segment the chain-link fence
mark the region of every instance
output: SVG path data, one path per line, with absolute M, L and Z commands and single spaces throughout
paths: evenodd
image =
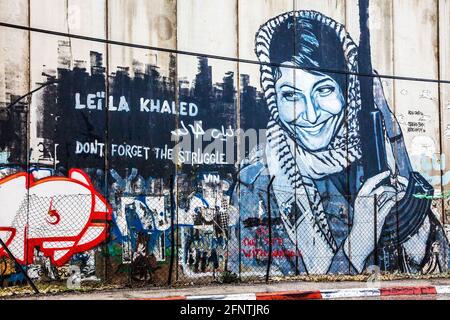
M 21 195 L 12 195 L 9 203 L 3 207 L 3 222 L 5 226 L 0 227 L 0 236 L 2 243 L 0 254 L 3 265 L 1 272 L 2 284 L 13 284 L 24 283 L 28 280 L 55 281 L 65 280 L 72 275 L 70 266 L 77 266 L 86 277 L 95 277 L 96 271 L 94 248 L 104 243 L 107 239 L 109 230 L 110 214 L 106 203 L 95 194 L 47 195 L 25 193 Z
M 375 268 L 388 273 L 417 274 L 444 273 L 448 271 L 448 243 L 443 226 L 449 214 L 449 199 L 415 195 L 405 201 L 405 193 L 351 196 L 327 193 L 311 195 L 277 185 L 272 186 L 268 179 L 262 189 L 251 189 L 238 185 L 233 194 L 205 187 L 201 192 L 184 192 L 181 187 L 172 184 L 168 190 L 159 194 L 137 196 L 121 194 L 107 203 L 96 194 L 57 196 L 24 195 L 8 227 L 0 228 L 0 238 L 9 250 L 1 249 L 0 273 L 3 286 L 25 284 L 27 279 L 21 272 L 20 265 L 33 282 L 65 282 L 76 274 L 81 284 L 86 281 L 132 287 L 205 284 L 277 279 L 288 279 L 299 276 L 332 275 L 358 275 Z
M 431 196 L 409 195 L 404 192 L 351 196 L 326 193 L 312 195 L 299 193 L 292 189 L 277 186 L 267 189 L 264 197 L 264 190 L 241 190 L 240 224 L 238 231 L 240 259 L 238 269 L 242 278 L 285 278 L 308 275 L 358 275 L 374 269 L 387 273 L 423 275 L 427 274 L 444 273 L 448 271 L 448 242 L 444 228 L 445 220 L 448 213 L 448 200 Z

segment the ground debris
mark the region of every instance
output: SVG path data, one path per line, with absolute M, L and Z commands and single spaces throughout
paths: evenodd
M 35 283 L 41 295 L 50 296 L 62 295 L 74 293 L 84 293 L 101 292 L 126 289 L 130 291 L 130 285 L 104 283 L 100 282 L 88 281 L 81 285 L 81 289 L 69 289 L 65 282 L 59 282 L 45 283 L 43 282 Z M 362 274 L 360 275 L 306 275 L 286 277 L 284 276 L 273 276 L 269 277 L 269 283 L 309 282 L 313 283 L 352 282 L 369 282 L 371 274 Z M 446 273 L 425 275 L 418 275 L 394 273 L 381 273 L 376 280 L 381 281 L 418 280 L 445 279 L 450 279 L 450 272 Z M 0 288 L 0 299 L 33 296 L 34 292 L 31 287 L 27 285 L 16 286 Z M 224 286 L 217 281 L 203 282 L 194 283 L 193 281 L 184 282 L 179 281 L 172 284 L 171 288 L 203 287 L 218 286 Z M 244 285 L 254 285 L 266 283 L 265 278 L 252 278 L 241 279 L 234 283 L 229 285 L 237 286 Z M 167 286 L 143 285 L 141 286 L 131 286 L 131 288 L 138 290 L 164 288 L 168 288 Z
M 65 283 L 37 283 L 35 284 L 41 295 L 57 295 L 69 293 L 88 293 L 98 291 L 103 291 L 115 289 L 120 289 L 120 286 L 113 285 L 109 285 L 98 283 L 94 283 L 90 282 L 90 283 L 82 285 L 80 289 L 69 289 Z M 15 286 L 0 288 L 0 298 L 15 297 L 15 296 L 20 297 L 27 296 L 35 294 L 33 290 L 29 285 L 23 286 Z

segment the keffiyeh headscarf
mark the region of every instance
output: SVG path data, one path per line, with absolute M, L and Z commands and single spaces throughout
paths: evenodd
M 301 197 L 292 197 L 291 202 L 295 202 L 304 214 L 307 210 L 312 213 L 313 221 L 317 233 L 323 237 L 334 252 L 339 250 L 329 228 L 320 193 L 314 181 L 343 171 L 353 163 L 361 158 L 361 150 L 359 134 L 358 113 L 361 107 L 360 85 L 356 74 L 358 70 L 357 47 L 343 26 L 335 21 L 317 12 L 311 11 L 297 11 L 283 14 L 270 20 L 260 28 L 256 35 L 256 53 L 261 64 L 261 83 L 270 114 L 267 131 L 267 140 L 266 153 L 268 166 L 270 174 L 276 177 L 274 186 L 286 187 L 291 186 L 297 194 L 307 195 L 309 201 L 305 204 Z M 295 140 L 295 135 L 280 119 L 277 104 L 275 86 L 276 82 L 271 64 L 271 44 L 275 31 L 286 23 L 297 23 L 299 19 L 318 23 L 334 32 L 342 47 L 344 53 L 347 71 L 353 74 L 347 76 L 346 108 L 343 122 L 326 149 L 317 151 L 309 151 L 300 147 Z M 278 198 L 277 190 L 274 195 Z

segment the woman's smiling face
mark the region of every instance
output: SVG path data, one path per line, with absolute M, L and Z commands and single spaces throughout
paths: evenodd
M 294 68 L 280 68 L 281 76 L 277 81 L 275 86 L 277 95 L 277 101 L 280 118 L 283 122 L 295 135 L 302 146 L 311 151 L 316 151 L 327 147 L 336 133 L 343 119 L 345 100 L 343 96 L 342 90 L 337 82 L 329 76 L 318 72 L 313 73 Z M 286 62 L 285 65 L 290 65 L 295 66 L 290 62 Z

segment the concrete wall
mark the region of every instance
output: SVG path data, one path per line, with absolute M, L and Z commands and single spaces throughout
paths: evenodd
M 275 217 L 281 218 L 282 207 L 314 207 L 312 216 L 321 216 L 308 190 L 294 186 L 279 157 L 280 168 L 265 157 L 266 130 L 270 115 L 260 79 L 260 66 L 255 51 L 255 34 L 268 20 L 283 13 L 314 10 L 343 24 L 356 45 L 360 40 L 360 20 L 357 0 L 126 0 L 0 0 L 0 131 L 1 197 L 10 202 L 7 214 L 0 218 L 0 236 L 16 253 L 19 261 L 30 266 L 30 274 L 37 279 L 46 260 L 60 269 L 80 263 L 85 277 L 104 278 L 107 270 L 134 263 L 141 245 L 145 257 L 154 255 L 164 275 L 168 268 L 171 239 L 169 176 L 175 178 L 176 214 L 177 279 L 189 279 L 215 275 L 215 271 L 231 270 L 242 275 L 264 273 L 268 244 L 254 244 L 264 240 L 268 176 L 277 175 L 274 189 Z M 373 68 L 379 73 L 384 95 L 377 97 L 389 105 L 391 121 L 398 134 L 386 148 L 394 157 L 393 176 L 417 171 L 436 196 L 450 193 L 450 0 L 372 0 L 370 6 L 370 27 Z M 330 174 L 323 172 L 314 181 L 334 244 L 310 244 L 322 231 L 304 226 L 309 233 L 299 235 L 301 226 L 291 229 L 281 222 L 279 226 L 279 246 L 274 249 L 278 256 L 273 268 L 273 274 L 320 273 L 360 273 L 375 256 L 384 259 L 380 267 L 390 271 L 403 268 L 392 260 L 411 258 L 410 272 L 435 271 L 431 247 L 434 242 L 441 244 L 439 260 L 442 270 L 447 266 L 447 243 L 444 234 L 450 212 L 448 198 L 434 200 L 408 239 L 401 243 L 403 250 L 400 254 L 394 240 L 381 237 L 378 254 L 373 255 L 373 229 L 357 232 L 354 215 L 369 208 L 342 199 L 342 195 L 358 195 L 367 176 L 358 182 L 352 171 L 339 171 L 350 189 L 336 187 Z M 62 201 L 53 221 L 41 220 L 53 208 L 53 197 L 80 197 L 80 202 L 93 193 L 92 209 L 67 213 L 69 204 Z M 23 203 L 31 203 L 30 197 L 39 197 L 42 209 L 26 210 L 26 217 L 36 217 L 27 229 L 20 219 Z M 348 224 L 345 231 L 334 219 L 332 205 L 344 208 Z M 314 162 L 302 162 L 291 148 L 296 164 L 294 171 L 304 178 L 308 167 L 314 168 Z M 359 161 L 347 157 L 347 165 L 354 169 L 374 154 L 363 153 Z M 307 252 L 324 250 L 323 266 L 319 266 Z M 85 215 L 87 224 L 69 232 L 61 226 L 74 224 Z M 250 147 L 260 146 L 260 152 L 255 154 L 242 137 L 258 139 Z M 282 38 L 285 43 L 300 41 L 295 32 Z M 292 72 L 292 84 L 303 78 L 298 69 Z M 194 146 L 195 160 L 189 161 L 188 145 Z M 400 203 L 401 191 L 397 187 L 393 203 Z M 100 212 L 109 224 L 97 224 Z M 278 119 L 282 133 L 288 135 L 282 119 Z M 260 222 L 248 228 L 249 218 Z M 353 77 L 346 75 L 346 82 L 349 87 Z M 416 198 L 424 198 L 424 193 L 416 192 Z M 349 103 L 346 89 L 341 91 Z M 296 101 L 295 110 L 303 107 Z M 27 181 L 24 172 L 32 173 Z M 297 193 L 299 201 L 290 199 Z M 301 139 L 292 142 L 302 145 Z

